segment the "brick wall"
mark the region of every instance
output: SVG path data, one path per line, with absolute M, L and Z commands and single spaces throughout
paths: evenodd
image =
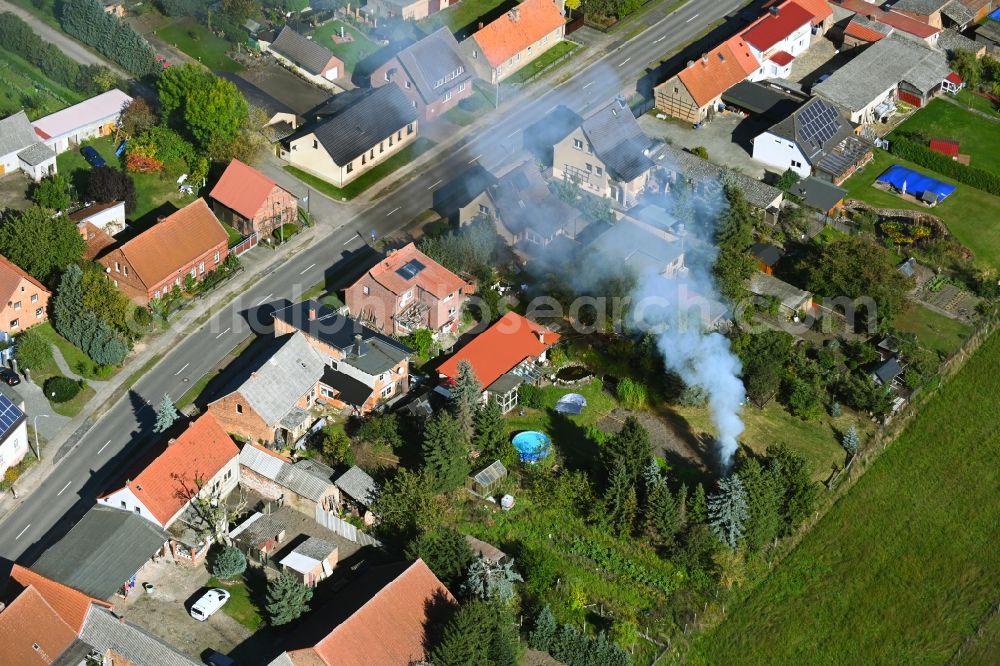
M 208 409 L 215 416 L 226 431 L 240 436 L 255 442 L 271 442 L 274 438 L 274 432 L 252 408 L 247 400 L 240 392 L 236 391 L 210 404 Z M 242 414 L 237 410 L 237 406 L 242 407 Z

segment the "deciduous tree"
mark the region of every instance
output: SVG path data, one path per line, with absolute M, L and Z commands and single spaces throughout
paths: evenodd
M 405 543 L 420 529 L 430 529 L 438 522 L 438 516 L 435 506 L 433 484 L 429 476 L 423 472 L 415 473 L 401 467 L 395 475 L 379 487 L 371 507 L 372 512 L 379 517 L 378 530 Z
M 95 201 L 102 202 L 124 201 L 126 214 L 134 212 L 136 204 L 136 191 L 132 177 L 118 169 L 108 166 L 93 167 L 90 172 L 88 186 L 88 196 Z
M 71 203 L 69 188 L 70 184 L 66 176 L 61 173 L 57 173 L 43 179 L 33 186 L 31 193 L 32 200 L 41 207 L 59 211 L 66 209 Z
M 7 213 L 0 225 L 0 254 L 42 282 L 53 284 L 60 271 L 83 256 L 85 242 L 75 225 L 67 216 L 54 217 L 45 209 L 35 206 L 25 210 Z

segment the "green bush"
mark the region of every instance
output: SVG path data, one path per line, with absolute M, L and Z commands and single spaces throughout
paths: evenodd
M 299 229 L 295 224 L 289 223 L 285 223 L 280 227 L 276 228 L 273 233 L 274 238 L 280 242 L 282 238 L 282 233 L 285 242 L 297 233 Z
M 230 581 L 235 579 L 244 573 L 247 567 L 247 559 L 239 548 L 231 547 L 227 547 L 218 553 L 213 562 L 212 569 L 212 574 L 219 579 L 226 581 Z
M 889 152 L 902 159 L 910 161 L 948 177 L 996 196 L 1000 196 L 1000 176 L 988 171 L 974 167 L 967 166 L 940 153 L 936 152 L 906 136 L 896 136 L 890 142 Z
M 37 333 L 29 329 L 16 338 L 15 358 L 21 369 L 36 369 L 52 361 L 53 357 L 51 345 Z
M 638 409 L 646 402 L 647 394 L 645 386 L 628 378 L 624 378 L 619 383 L 616 389 L 617 398 L 622 405 L 626 408 L 632 410 Z
M 29 467 L 36 462 L 35 456 L 29 451 L 19 463 L 8 468 L 0 479 L 0 489 L 5 491 L 10 489 L 12 485 L 16 482 Z
M 532 384 L 524 383 L 519 386 L 518 391 L 518 399 L 521 406 L 532 408 L 542 408 L 542 392 L 540 388 Z
M 47 398 L 54 403 L 63 403 L 72 399 L 80 392 L 81 388 L 79 383 L 66 377 L 57 375 L 46 380 L 44 384 L 44 390 Z

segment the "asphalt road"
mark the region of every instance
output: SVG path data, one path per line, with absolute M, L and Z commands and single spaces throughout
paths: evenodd
M 283 263 L 192 334 L 184 338 L 84 435 L 76 447 L 59 462 L 43 486 L 26 497 L 0 524 L 0 556 L 25 563 L 33 562 L 47 545 L 67 531 L 107 488 L 108 481 L 149 442 L 155 405 L 165 393 L 177 398 L 250 334 L 250 323 L 270 304 L 298 300 L 302 293 L 325 277 L 336 281 L 358 253 L 369 252 L 363 238 L 373 231 L 380 237 L 398 230 L 430 206 L 433 191 L 478 162 L 490 169 L 521 153 L 523 128 L 541 124 L 562 105 L 583 116 L 621 92 L 629 92 L 663 54 L 689 41 L 716 20 L 744 5 L 740 0 L 694 0 L 564 82 L 530 99 L 511 105 L 500 122 L 460 143 L 453 151 L 342 224 L 323 239 Z

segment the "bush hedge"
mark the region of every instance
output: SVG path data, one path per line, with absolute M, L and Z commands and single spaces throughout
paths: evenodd
M 921 143 L 908 136 L 897 136 L 890 141 L 889 152 L 898 157 L 935 171 L 940 174 L 994 195 L 1000 196 L 1000 176 L 985 170 L 965 165 L 942 154 L 934 151 Z
M 45 381 L 44 386 L 44 390 L 47 398 L 54 403 L 64 403 L 74 398 L 80 392 L 81 387 L 78 382 L 63 376 L 53 376 Z

